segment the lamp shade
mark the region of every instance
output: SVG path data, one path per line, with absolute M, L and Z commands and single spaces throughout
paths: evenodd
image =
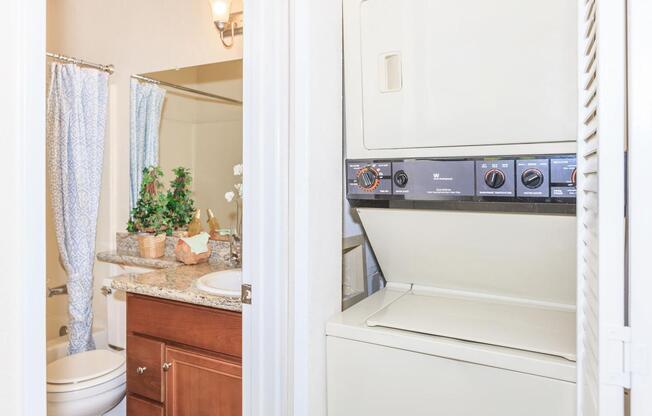
M 227 22 L 229 21 L 231 5 L 231 0 L 209 0 L 211 7 L 214 22 Z

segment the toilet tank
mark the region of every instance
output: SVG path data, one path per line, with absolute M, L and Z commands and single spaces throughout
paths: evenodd
M 113 289 L 106 291 L 107 325 L 107 341 L 109 346 L 121 349 L 126 349 L 126 293 L 123 291 Z M 103 286 L 107 288 L 111 288 L 112 279 L 105 279 Z

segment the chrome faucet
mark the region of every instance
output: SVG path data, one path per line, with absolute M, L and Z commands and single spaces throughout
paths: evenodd
M 229 260 L 234 267 L 240 267 L 242 263 L 241 255 L 242 245 L 242 239 L 238 236 L 233 234 L 229 234 L 229 240 L 230 256 Z M 239 250 L 238 248 L 239 245 Z
M 59 295 L 63 295 L 68 294 L 67 286 L 66 284 L 51 288 L 49 286 L 47 289 L 47 298 Z

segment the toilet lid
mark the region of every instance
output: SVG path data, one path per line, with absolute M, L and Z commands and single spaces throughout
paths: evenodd
M 123 355 L 106 350 L 101 349 L 76 354 L 62 358 L 53 362 L 47 366 L 47 383 L 54 384 L 66 384 L 84 382 L 107 374 L 117 369 L 125 363 L 125 359 Z

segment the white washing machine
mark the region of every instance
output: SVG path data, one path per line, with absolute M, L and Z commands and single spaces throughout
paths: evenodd
M 571 215 L 548 215 L 523 213 L 475 212 L 415 209 L 359 208 L 358 212 L 387 282 L 385 288 L 332 319 L 327 325 L 328 401 L 329 415 L 408 415 L 570 416 L 575 414 L 575 218 Z
M 328 410 L 330 416 L 440 415 L 451 416 L 573 416 L 576 404 L 576 286 L 575 141 L 577 126 L 577 15 L 575 3 L 564 0 L 539 1 L 531 0 L 468 0 L 457 2 L 441 0 L 344 0 L 344 24 L 346 119 L 346 196 L 355 208 L 387 283 L 385 288 L 329 320 L 327 327 Z

